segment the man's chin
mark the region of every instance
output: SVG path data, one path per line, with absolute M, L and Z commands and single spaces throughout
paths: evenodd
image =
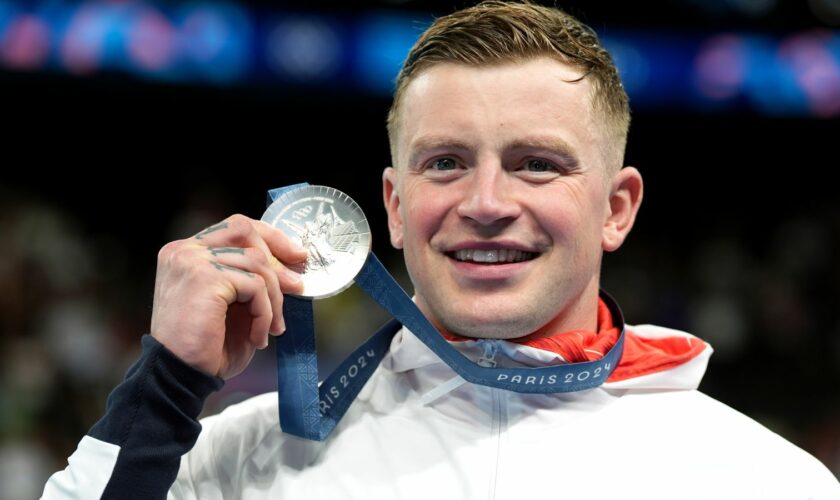
M 471 318 L 461 315 L 451 321 L 441 321 L 447 331 L 465 337 L 480 339 L 513 339 L 526 336 L 537 330 L 540 325 L 531 317 L 525 317 L 521 315 L 510 315 L 494 317 L 485 315 L 481 317 Z

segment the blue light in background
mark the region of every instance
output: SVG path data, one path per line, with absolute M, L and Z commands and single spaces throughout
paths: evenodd
M 721 34 L 709 38 L 700 47 L 694 60 L 692 83 L 699 94 L 698 98 L 702 100 L 719 101 L 723 103 L 732 102 L 741 94 L 747 77 L 749 57 L 749 48 L 742 37 L 732 34 Z
M 628 95 L 634 96 L 642 92 L 650 83 L 650 74 L 651 70 L 649 58 L 627 37 L 620 39 L 609 37 L 603 37 L 601 41 L 611 54 L 616 65 L 618 67 L 622 82 Z
M 102 69 L 121 69 L 127 65 L 124 49 L 125 35 L 136 14 L 135 4 L 94 1 L 84 3 L 73 9 L 68 9 L 69 20 L 63 33 L 56 33 L 59 44 L 59 60 L 64 69 L 77 74 L 87 74 Z
M 137 12 L 127 26 L 125 46 L 128 68 L 140 74 L 165 77 L 172 73 L 177 63 L 177 27 L 161 12 L 150 5 L 139 6 Z
M 181 63 L 190 79 L 216 84 L 229 84 L 246 78 L 253 64 L 254 49 L 252 45 L 253 21 L 247 12 L 241 7 L 231 4 L 198 2 L 182 5 L 175 17 L 175 23 L 179 26 Z
M 416 40 L 431 20 L 425 24 L 418 22 L 416 17 L 380 13 L 366 16 L 360 20 L 357 27 L 358 37 L 355 56 L 357 81 L 365 88 L 371 91 L 385 95 L 389 95 L 393 92 L 395 80 L 404 59 Z
M 297 15 L 277 19 L 269 25 L 265 43 L 265 58 L 267 66 L 280 79 L 298 83 L 323 83 L 339 77 L 344 61 L 350 57 L 346 52 L 346 40 L 342 39 L 341 29 L 335 21 L 322 16 L 310 16 Z
M 5 30 L 7 25 L 17 10 L 14 5 L 8 2 L 0 1 L 0 40 L 2 40 L 5 33 Z
M 809 110 L 806 97 L 797 84 L 790 69 L 783 65 L 776 55 L 777 41 L 765 36 L 749 36 L 743 38 L 747 44 L 749 56 L 747 78 L 743 92 L 750 103 L 757 109 L 765 114 L 773 116 L 783 116 L 794 111 L 805 114 Z
M 626 78 L 625 86 L 634 109 L 646 109 L 669 110 L 682 108 L 691 98 L 692 90 L 686 83 L 690 80 L 692 69 L 692 56 L 699 41 L 693 36 L 678 36 L 670 34 L 659 34 L 647 32 L 624 32 L 610 39 L 608 50 L 616 46 L 616 63 L 623 78 Z
M 787 39 L 778 48 L 777 57 L 783 67 L 788 69 L 797 87 L 802 91 L 808 102 L 811 111 L 814 115 L 824 117 L 840 115 L 840 60 L 837 56 L 840 52 L 840 37 L 825 30 L 816 30 L 795 35 Z
M 13 71 L 59 70 L 79 75 L 92 75 L 102 71 L 118 71 L 148 79 L 215 85 L 262 83 L 278 87 L 294 86 L 390 96 L 399 69 L 412 44 L 433 18 L 427 14 L 406 15 L 381 11 L 343 18 L 317 13 L 295 14 L 279 11 L 259 16 L 239 5 L 216 1 L 195 1 L 177 6 L 140 0 L 126 1 L 90 0 L 79 4 L 53 0 L 17 3 L 0 0 L 0 66 Z M 750 110 L 770 115 L 840 116 L 840 35 L 833 31 L 815 30 L 781 36 L 739 33 L 683 34 L 632 31 L 614 32 L 602 39 L 613 55 L 635 110 L 687 110 L 710 112 Z

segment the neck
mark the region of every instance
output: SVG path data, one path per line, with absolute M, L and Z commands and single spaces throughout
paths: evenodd
M 598 313 L 598 287 L 594 291 L 581 294 L 570 303 L 556 316 L 546 324 L 534 332 L 525 336 L 517 338 L 517 342 L 525 342 L 551 336 L 559 333 L 578 330 L 597 331 L 598 327 L 597 317 Z

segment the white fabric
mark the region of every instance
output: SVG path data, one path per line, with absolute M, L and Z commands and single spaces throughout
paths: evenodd
M 204 428 L 195 448 L 184 459 L 169 498 L 232 499 L 482 499 L 575 498 L 714 499 L 788 499 L 840 500 L 840 482 L 816 459 L 745 416 L 695 390 L 712 348 L 679 368 L 575 393 L 544 395 L 521 394 L 469 384 L 458 385 L 425 406 L 422 397 L 453 378 L 454 373 L 409 332 L 404 329 L 395 336 L 388 355 L 328 441 L 317 443 L 282 434 L 279 428 L 276 393 L 259 396 L 202 421 Z M 545 364 L 544 354 L 528 357 L 533 349 L 498 340 L 499 365 Z M 630 336 L 687 335 L 650 326 L 628 327 Z M 472 359 L 481 357 L 483 341 L 454 343 Z
M 53 474 L 48 481 L 41 498 L 44 500 L 73 498 L 78 499 L 96 499 L 100 498 L 110 478 L 118 457 L 120 446 L 102 441 L 89 436 L 84 436 L 75 451 L 68 459 L 68 467 Z

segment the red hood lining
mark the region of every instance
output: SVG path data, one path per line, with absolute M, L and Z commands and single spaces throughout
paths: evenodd
M 623 353 L 619 364 L 607 380 L 615 382 L 670 369 L 686 363 L 705 350 L 705 342 L 695 337 L 678 336 L 659 338 L 645 338 L 637 336 L 630 331 L 626 331 L 625 336 Z M 614 324 L 612 314 L 603 299 L 599 298 L 598 307 L 597 332 L 583 329 L 567 331 L 545 337 L 524 341 L 511 338 L 510 342 L 558 354 L 569 363 L 592 361 L 602 358 L 617 341 L 620 331 Z M 450 334 L 443 334 L 448 341 L 463 341 L 476 339 Z

